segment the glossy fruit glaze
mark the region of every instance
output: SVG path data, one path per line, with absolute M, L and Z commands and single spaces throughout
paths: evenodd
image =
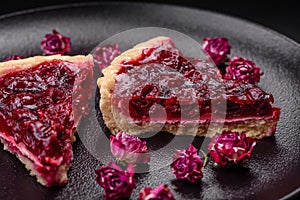
M 223 80 L 218 69 L 199 59 L 187 58 L 183 57 L 176 48 L 169 46 L 160 46 L 162 47 L 144 49 L 138 59 L 123 62 L 117 76 L 114 91 L 112 96 L 113 104 L 119 108 L 123 114 L 128 115 L 133 119 L 137 121 L 147 121 L 151 118 L 158 119 L 166 113 L 167 120 L 177 121 L 183 118 L 191 119 L 196 118 L 205 119 L 213 114 L 216 115 L 225 115 L 229 118 L 248 116 L 262 116 L 272 114 L 272 109 L 273 97 L 259 88 L 251 84 L 247 84 L 236 82 Z M 158 112 L 163 106 L 163 113 Z M 224 108 L 218 110 L 218 106 Z M 214 107 L 212 110 L 212 103 Z
M 80 69 L 75 64 L 64 61 L 54 60 L 50 62 L 46 62 L 32 68 L 26 70 L 11 72 L 0 77 L 0 131 L 8 137 L 12 136 L 14 140 L 10 150 L 13 151 L 13 146 L 21 146 L 30 152 L 31 157 L 30 160 L 35 160 L 37 165 L 35 170 L 51 185 L 55 180 L 58 167 L 64 165 L 68 166 L 72 159 L 72 147 L 71 145 L 75 123 L 72 105 L 72 97 L 76 105 L 82 104 L 82 96 L 78 95 L 74 96 L 74 94 L 80 94 L 83 89 L 78 83 L 83 81 L 86 75 L 77 77 L 77 73 Z M 86 106 L 81 105 L 80 111 L 76 111 L 78 115 L 87 110 Z M 20 149 L 16 153 L 22 153 Z M 74 88 L 77 91 L 73 94 Z M 76 88 L 73 87 L 76 82 Z

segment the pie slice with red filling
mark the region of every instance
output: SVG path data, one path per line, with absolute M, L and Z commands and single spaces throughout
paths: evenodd
M 208 63 L 199 59 L 184 57 L 176 47 L 171 39 L 166 37 L 158 37 L 139 44 L 114 59 L 109 67 L 103 70 L 103 76 L 98 79 L 98 86 L 101 94 L 100 107 L 105 123 L 112 133 L 124 131 L 134 135 L 160 130 L 172 133 L 176 135 L 195 135 L 212 137 L 216 133 L 225 130 L 244 132 L 250 137 L 260 138 L 274 135 L 280 114 L 280 108 L 272 106 L 274 100 L 272 95 L 252 84 L 223 80 L 221 78 L 219 70 Z
M 18 60 L 9 61 L 0 63 L 0 139 L 4 145 L 4 148 L 16 156 L 37 179 L 41 184 L 48 187 L 54 185 L 62 185 L 67 183 L 67 172 L 70 166 L 73 157 L 72 148 L 72 144 L 75 140 L 74 134 L 76 126 L 79 122 L 81 117 L 87 113 L 88 109 L 87 105 L 88 93 L 93 74 L 93 60 L 91 56 L 64 56 L 56 55 L 54 56 L 39 56 Z

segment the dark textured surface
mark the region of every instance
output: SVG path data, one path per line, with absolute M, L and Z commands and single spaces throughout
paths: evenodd
M 237 1 L 228 0 L 224 1 L 210 1 L 188 0 L 119 0 L 117 1 L 130 2 L 151 2 L 175 5 L 186 6 L 199 9 L 210 10 L 234 16 L 245 19 L 247 19 L 271 28 L 278 31 L 299 42 L 300 42 L 300 34 L 299 17 L 298 7 L 294 1 L 273 1 L 270 3 L 263 3 L 260 1 L 254 0 L 246 2 L 241 3 Z M 20 1 L 18 0 L 11 0 L 4 3 L 0 8 L 0 14 L 10 13 L 21 10 L 35 8 L 39 7 L 52 5 L 73 3 L 84 2 L 88 2 L 81 0 L 53 0 L 49 1 L 33 0 Z M 101 2 L 111 2 L 111 0 L 90 0 L 88 1 Z
M 249 23 L 221 15 L 192 9 L 168 6 L 163 6 L 132 4 L 123 4 L 116 6 L 112 4 L 104 4 L 39 11 L 1 19 L 0 24 L 0 51 L 1 59 L 13 54 L 28 56 L 41 54 L 39 43 L 43 36 L 54 28 L 71 37 L 72 41 L 72 50 L 69 54 L 87 54 L 100 42 L 108 37 L 121 31 L 137 27 L 150 26 L 157 26 L 173 29 L 186 34 L 199 41 L 206 37 L 222 36 L 228 38 L 233 47 L 231 56 L 237 54 L 251 59 L 263 69 L 264 75 L 259 85 L 265 90 L 273 93 L 276 105 L 282 108 L 281 117 L 275 137 L 262 140 L 255 149 L 247 168 L 229 169 L 215 169 L 210 162 L 204 171 L 203 181 L 197 185 L 191 185 L 181 182 L 174 181 L 174 177 L 168 167 L 155 172 L 136 175 L 137 188 L 132 195 L 132 199 L 136 199 L 139 190 L 146 186 L 154 187 L 162 183 L 174 184 L 180 189 L 172 191 L 178 199 L 277 199 L 286 195 L 300 186 L 300 139 L 299 120 L 300 112 L 299 108 L 300 90 L 299 70 L 300 64 L 300 45 L 274 32 Z M 74 159 L 72 167 L 69 172 L 69 182 L 67 186 L 47 189 L 35 182 L 35 178 L 29 176 L 23 165 L 13 156 L 1 149 L 0 154 L 0 199 L 98 199 L 103 192 L 94 181 L 95 177 L 94 170 L 102 164 L 89 154 L 79 139 L 74 145 Z M 100 127 L 98 121 L 87 119 L 88 131 L 96 133 Z M 108 148 L 108 144 L 103 144 L 103 148 Z M 96 116 L 95 110 L 90 114 Z M 106 135 L 101 136 L 105 141 Z M 162 161 L 166 158 L 161 156 Z

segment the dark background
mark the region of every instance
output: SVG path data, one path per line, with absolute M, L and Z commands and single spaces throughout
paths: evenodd
M 270 28 L 279 32 L 287 36 L 300 43 L 300 12 L 299 8 L 296 4 L 291 1 L 286 0 L 284 1 L 270 1 L 271 3 L 262 0 L 260 1 L 234 1 L 226 0 L 228 1 L 205 0 L 169 0 L 159 1 L 156 0 L 152 1 L 139 1 L 144 2 L 163 3 L 180 5 L 219 12 L 249 20 Z M 35 8 L 53 5 L 73 3 L 83 2 L 87 2 L 89 1 L 77 0 L 51 0 L 47 1 L 39 0 L 28 0 L 20 2 L 15 0 L 10 0 L 2 4 L 0 8 L 0 15 L 22 10 Z M 106 0 L 107 3 L 110 0 Z M 138 2 L 134 1 L 130 0 L 133 2 Z

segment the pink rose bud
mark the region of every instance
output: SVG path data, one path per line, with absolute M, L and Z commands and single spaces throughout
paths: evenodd
M 149 162 L 151 154 L 147 153 L 146 154 L 147 150 L 146 142 L 142 141 L 138 138 L 127 134 L 123 132 L 120 132 L 115 135 L 111 135 L 110 140 L 110 145 L 112 154 L 118 159 L 122 161 L 124 161 L 128 163 L 145 163 Z
M 223 131 L 222 134 L 216 134 L 209 145 L 209 153 L 213 160 L 214 160 L 215 164 L 222 166 L 226 165 L 229 163 L 233 163 L 237 164 L 243 162 L 245 159 L 250 158 L 253 149 L 256 144 L 256 143 L 255 139 L 247 137 L 245 133 L 241 133 L 228 131 Z
M 47 34 L 45 37 L 41 42 L 41 48 L 43 51 L 45 53 L 49 55 L 61 54 L 62 55 L 69 51 L 70 51 L 70 47 L 71 43 L 70 38 L 67 37 L 59 33 L 54 29 L 52 34 Z
M 176 154 L 173 158 L 173 162 L 170 167 L 171 167 L 172 172 L 175 174 L 177 179 L 182 180 L 187 180 L 192 183 L 193 183 L 197 182 L 201 180 L 203 176 L 202 170 L 203 164 L 203 162 L 200 157 L 197 153 L 197 149 L 191 144 L 188 148 L 187 150 L 177 150 Z
M 243 58 L 235 57 L 229 62 L 229 66 L 226 67 L 226 72 L 223 76 L 224 79 L 229 80 L 233 80 L 248 83 L 255 84 L 259 82 L 260 81 L 260 77 L 262 74 L 259 67 L 255 65 L 252 61 Z
M 3 62 L 4 62 L 12 60 L 18 60 L 23 59 L 26 57 L 15 55 L 14 56 L 10 56 L 3 60 Z
M 215 63 L 217 65 L 219 65 L 223 63 L 227 59 L 227 55 L 231 53 L 230 52 L 231 47 L 228 42 L 228 39 L 224 38 L 205 38 L 203 41 L 202 47 L 204 51 L 208 53 L 208 54 L 212 59 Z
M 134 175 L 134 169 L 132 164 L 129 164 L 126 171 L 123 171 L 119 166 L 112 162 L 111 161 L 108 165 L 101 167 L 100 168 L 96 170 L 96 180 L 99 185 L 104 188 L 105 194 L 104 192 L 104 197 L 108 200 L 117 200 L 130 197 L 132 192 L 136 187 L 136 185 L 133 177 Z
M 98 65 L 100 71 L 110 65 L 114 58 L 120 55 L 120 49 L 118 44 L 113 44 L 115 45 L 105 45 L 97 48 L 94 53 L 93 55 L 96 65 Z
M 147 187 L 140 191 L 138 200 L 175 200 L 174 196 L 173 195 L 167 185 L 163 184 L 161 185 L 160 185 L 154 189 Z

